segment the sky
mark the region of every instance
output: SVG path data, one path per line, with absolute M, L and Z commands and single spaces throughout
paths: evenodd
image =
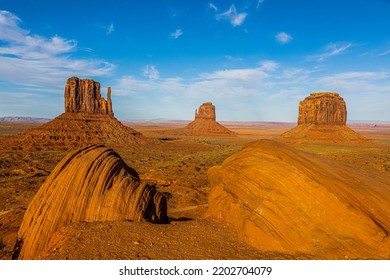
M 217 120 L 232 121 L 280 121 L 293 122 L 297 120 L 299 102 L 313 92 L 326 91 L 339 93 L 347 103 L 348 120 L 377 121 L 390 121 L 390 0 L 212 0 L 208 1 L 198 0 L 76 0 L 59 1 L 39 0 L 0 0 L 0 116 L 27 116 L 53 118 L 64 112 L 64 87 L 68 77 L 90 78 L 101 83 L 102 95 L 106 96 L 107 87 L 111 86 L 114 113 L 119 120 L 190 120 L 194 118 L 194 112 L 203 102 L 212 102 L 216 107 Z

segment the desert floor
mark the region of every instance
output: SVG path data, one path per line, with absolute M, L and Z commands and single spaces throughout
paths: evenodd
M 207 197 L 210 190 L 207 178 L 207 170 L 212 166 L 221 164 L 224 159 L 237 152 L 248 143 L 260 139 L 273 139 L 280 140 L 279 135 L 290 128 L 292 124 L 261 124 L 251 125 L 244 123 L 240 125 L 231 125 L 227 127 L 240 135 L 234 138 L 211 138 L 179 137 L 169 131 L 183 127 L 179 125 L 149 123 L 126 123 L 146 136 L 152 138 L 160 139 L 165 144 L 145 149 L 124 148 L 116 150 L 130 167 L 134 168 L 143 180 L 155 183 L 159 191 L 164 193 L 168 199 L 168 212 L 172 223 L 165 225 L 158 225 L 125 221 L 88 223 L 80 223 L 66 226 L 54 236 L 49 252 L 41 257 L 47 259 L 311 259 L 326 258 L 326 251 L 323 256 L 300 255 L 285 255 L 272 252 L 263 252 L 250 247 L 239 239 L 237 232 L 218 222 L 202 218 L 207 209 Z M 13 249 L 19 227 L 26 209 L 33 196 L 59 161 L 66 155 L 68 151 L 37 151 L 15 150 L 11 146 L 0 148 L 0 259 L 11 259 Z M 346 165 L 378 170 L 390 175 L 390 125 L 372 125 L 364 124 L 351 127 L 356 131 L 373 140 L 369 143 L 362 145 L 309 144 L 300 145 L 296 148 L 323 156 Z M 25 132 L 30 127 L 39 124 L 0 122 L 0 136 Z

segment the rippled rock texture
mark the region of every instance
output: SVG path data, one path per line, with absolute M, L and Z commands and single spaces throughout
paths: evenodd
M 389 176 L 380 173 L 357 170 L 343 166 L 336 162 L 308 153 L 300 151 L 281 143 L 269 140 L 263 140 L 249 145 L 240 152 L 226 159 L 221 166 L 212 167 L 207 174 L 212 188 L 209 198 L 209 208 L 206 216 L 218 219 L 236 228 L 247 243 L 263 251 L 281 252 L 295 255 L 308 254 L 316 256 L 320 259 L 342 259 L 346 258 L 359 259 L 390 259 L 390 241 L 388 235 L 390 228 L 390 199 Z
M 83 221 L 87 222 L 102 221 L 130 220 L 136 222 L 145 221 L 155 223 L 168 223 L 166 198 L 151 185 L 141 183 L 137 172 L 126 164 L 116 152 L 101 145 L 93 145 L 70 153 L 59 163 L 41 187 L 29 205 L 24 216 L 18 235 L 17 249 L 20 250 L 19 259 L 35 259 L 45 250 L 53 234 L 64 226 L 77 222 Z

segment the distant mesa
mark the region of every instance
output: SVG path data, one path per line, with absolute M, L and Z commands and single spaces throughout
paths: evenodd
M 338 93 L 322 92 L 318 92 L 316 93 L 312 93 L 302 101 L 299 104 L 298 126 L 282 134 L 283 138 L 288 141 L 299 142 L 315 142 L 338 143 L 360 143 L 365 142 L 368 140 L 363 136 L 346 126 L 347 114 L 346 104 L 343 98 Z
M 215 106 L 210 102 L 206 102 L 201 105 L 198 110 L 195 110 L 195 120 L 188 124 L 185 128 L 185 134 L 188 135 L 195 136 L 218 137 L 233 137 L 237 134 L 226 128 L 216 121 Z
M 141 182 L 136 171 L 128 166 L 114 150 L 107 148 L 102 145 L 92 145 L 69 153 L 55 168 L 40 188 L 26 210 L 18 235 L 17 248 L 19 252 L 19 259 L 36 259 L 45 251 L 54 233 L 66 225 L 78 222 L 129 220 L 136 222 L 145 221 L 155 223 L 168 223 L 166 198 L 152 186 Z
M 72 77 L 67 80 L 64 93 L 65 101 L 65 112 L 51 121 L 41 126 L 28 130 L 25 135 L 27 140 L 32 141 L 34 147 L 48 148 L 52 145 L 62 145 L 74 147 L 80 147 L 86 144 L 106 144 L 112 146 L 117 146 L 131 144 L 143 144 L 145 140 L 141 133 L 120 123 L 114 116 L 113 108 L 111 98 L 111 88 L 108 86 L 107 101 L 102 97 L 100 91 L 100 83 L 89 79 L 80 79 L 76 77 Z
M 390 240 L 388 236 L 390 229 L 390 207 L 388 203 L 390 199 L 389 179 L 387 175 L 374 171 L 367 173 L 343 166 L 337 162 L 325 159 L 319 156 L 300 151 L 283 143 L 269 140 L 262 140 L 248 145 L 240 152 L 227 158 L 220 166 L 211 167 L 208 172 L 211 188 L 207 217 L 217 219 L 236 228 L 246 242 L 262 251 L 278 252 L 292 254 L 298 258 L 339 259 L 349 258 L 354 259 L 390 259 Z

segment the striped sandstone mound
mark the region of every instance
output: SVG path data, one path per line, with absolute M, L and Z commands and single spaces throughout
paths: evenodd
M 367 142 L 367 139 L 363 136 L 346 126 L 347 114 L 346 104 L 342 97 L 337 93 L 321 92 L 313 93 L 300 102 L 299 106 L 298 125 L 292 129 L 282 134 L 282 137 L 288 142 L 310 142 L 333 143 L 362 143 Z
M 137 222 L 146 221 L 154 223 L 164 223 L 168 222 L 167 213 L 167 205 L 165 197 L 150 185 L 142 184 L 136 171 L 129 167 L 125 163 L 116 152 L 101 145 L 92 145 L 69 153 L 56 167 L 41 187 L 29 205 L 24 216 L 18 235 L 17 249 L 20 249 L 19 259 L 34 259 L 44 252 L 54 233 L 66 225 L 77 222 L 129 220 Z
M 209 198 L 209 207 L 206 216 L 215 218 L 233 226 L 239 231 L 246 242 L 262 251 L 270 251 L 296 255 L 307 254 L 313 255 L 320 259 L 342 259 L 346 258 L 361 259 L 390 259 L 390 240 L 388 236 L 390 229 L 390 186 L 390 177 L 384 174 L 352 169 L 316 155 L 300 151 L 281 143 L 269 140 L 262 140 L 249 145 L 240 152 L 226 159 L 221 166 L 212 167 L 207 174 L 212 188 Z

